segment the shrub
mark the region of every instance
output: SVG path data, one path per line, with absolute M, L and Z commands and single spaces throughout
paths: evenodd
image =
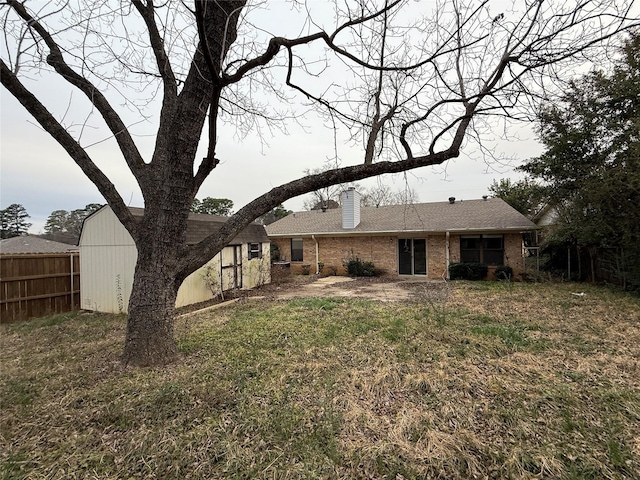
M 488 266 L 483 263 L 451 263 L 449 267 L 449 275 L 452 280 L 460 279 L 473 280 L 480 280 L 486 277 L 488 272 Z
M 277 244 L 272 242 L 270 245 L 270 259 L 272 263 L 275 262 L 279 262 L 280 260 L 280 253 L 279 248 Z
M 325 268 L 327 268 L 328 275 L 332 275 L 335 276 L 337 275 L 338 267 L 337 267 L 333 265 L 329 265 Z
M 310 273 L 311 265 L 307 264 L 303 264 L 302 266 L 301 264 L 301 271 L 302 275 L 309 275 Z
M 347 271 L 349 276 L 360 277 L 371 277 L 376 275 L 375 265 L 371 262 L 362 260 L 356 257 L 343 261 L 343 265 Z
M 502 280 L 511 280 L 513 276 L 513 268 L 507 265 L 497 266 L 494 273 L 497 279 Z
M 271 270 L 271 284 L 278 284 L 291 282 L 292 280 L 290 265 L 272 265 Z

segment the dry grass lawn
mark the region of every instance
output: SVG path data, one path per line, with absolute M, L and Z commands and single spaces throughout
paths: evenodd
M 441 286 L 430 284 L 414 285 L 415 302 L 392 303 L 340 298 L 244 301 L 225 309 L 180 318 L 176 326 L 183 360 L 165 369 L 123 369 L 118 362 L 126 322 L 123 317 L 95 314 L 62 315 L 1 327 L 0 420 L 0 476 L 4 479 L 210 479 L 243 478 L 309 479 L 516 478 L 611 479 L 640 478 L 640 302 L 637 297 L 585 285 L 474 283 L 459 282 Z

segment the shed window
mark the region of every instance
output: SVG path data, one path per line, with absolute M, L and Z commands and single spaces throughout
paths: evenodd
M 299 238 L 293 238 L 291 241 L 291 261 L 303 261 L 303 239 Z
M 259 258 L 263 257 L 262 256 L 262 252 L 261 243 L 249 243 L 248 254 L 248 258 L 249 260 Z
M 460 255 L 462 263 L 475 262 L 484 263 L 488 265 L 502 265 L 504 260 L 504 235 L 470 235 L 468 236 L 461 236 L 460 243 Z

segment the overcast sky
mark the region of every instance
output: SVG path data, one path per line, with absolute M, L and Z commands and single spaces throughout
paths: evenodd
M 66 153 L 51 137 L 32 121 L 22 107 L 3 89 L 1 95 L 1 128 L 0 149 L 1 161 L 0 196 L 2 209 L 14 202 L 23 205 L 31 216 L 31 233 L 40 233 L 49 214 L 56 209 L 71 210 L 84 207 L 87 203 L 105 203 L 98 191 Z M 232 199 L 236 209 L 275 186 L 300 176 L 305 169 L 321 166 L 326 159 L 326 144 L 333 142 L 331 132 L 317 127 L 307 134 L 296 128 L 289 135 L 279 134 L 269 139 L 269 145 L 262 148 L 258 139 L 249 137 L 239 141 L 232 138 L 220 145 L 218 156 L 222 161 L 200 190 L 198 198 L 211 197 Z M 479 198 L 488 192 L 488 187 L 494 179 L 520 177 L 512 169 L 518 162 L 503 164 L 486 158 L 473 147 L 459 157 L 440 167 L 427 167 L 407 172 L 406 176 L 392 175 L 360 182 L 364 187 L 373 186 L 379 181 L 395 190 L 404 189 L 407 184 L 416 191 L 421 202 L 444 201 L 451 195 L 463 199 Z M 94 158 L 100 158 L 104 168 L 126 202 L 132 206 L 143 206 L 142 198 L 134 179 L 129 173 L 115 145 L 106 141 L 104 145 L 92 148 Z M 514 130 L 512 140 L 498 143 L 498 150 L 522 160 L 536 154 L 541 148 L 530 131 L 523 129 L 516 138 Z M 346 143 L 337 146 L 344 158 L 362 158 L 362 150 Z M 291 210 L 302 210 L 305 196 L 285 201 L 285 207 Z M 224 135 L 234 137 L 228 126 Z
M 22 204 L 31 216 L 31 233 L 40 233 L 49 214 L 56 209 L 71 210 L 84 207 L 87 203 L 105 203 L 97 190 L 60 146 L 32 120 L 21 105 L 3 87 L 0 91 L 0 158 L 1 162 L 0 207 L 4 208 L 13 203 Z M 222 126 L 216 155 L 222 161 L 199 191 L 198 198 L 210 197 L 231 198 L 236 209 L 275 186 L 299 177 L 304 170 L 320 167 L 333 152 L 334 138 L 331 130 L 323 127 L 322 121 L 312 111 L 300 119 L 305 128 L 290 124 L 287 135 L 277 131 L 262 138 L 269 143 L 264 146 L 255 132 L 243 137 L 231 126 Z M 512 170 L 519 163 L 542 152 L 530 125 L 510 126 L 508 139 L 499 126 L 485 136 L 485 146 L 495 150 L 496 156 L 514 157 L 512 162 L 496 162 L 472 144 L 465 146 L 460 157 L 443 166 L 417 169 L 402 175 L 390 176 L 359 182 L 365 187 L 374 185 L 379 181 L 396 190 L 405 189 L 405 177 L 408 186 L 416 191 L 421 202 L 444 201 L 450 196 L 462 199 L 478 198 L 488 193 L 488 187 L 494 179 L 522 177 Z M 83 145 L 96 144 L 88 148 L 88 152 L 111 179 L 126 202 L 132 206 L 143 206 L 142 197 L 115 144 L 93 115 L 83 131 Z M 81 128 L 70 115 L 65 115 L 69 105 L 76 105 L 81 94 L 69 92 L 64 83 L 54 79 L 32 75 L 27 83 L 56 115 L 68 123 L 77 135 Z M 344 165 L 358 163 L 363 159 L 363 148 L 347 142 L 344 135 L 337 140 L 338 155 Z M 144 156 L 148 159 L 153 149 L 155 123 L 151 121 L 135 128 L 137 141 Z M 281 16 L 276 19 L 265 11 L 271 31 L 280 34 L 291 34 L 282 25 L 287 23 Z M 302 210 L 304 196 L 285 201 L 285 207 L 292 210 Z M 86 118 L 90 108 L 80 102 L 80 111 L 75 118 Z M 127 122 L 137 123 L 135 115 L 126 111 L 121 113 Z M 322 8 L 323 2 L 310 2 L 316 10 Z

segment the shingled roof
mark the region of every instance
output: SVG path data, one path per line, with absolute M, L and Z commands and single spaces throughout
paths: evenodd
M 208 236 L 220 229 L 223 224 L 227 221 L 227 217 L 214 215 L 189 213 L 186 236 L 187 244 L 192 245 L 198 243 Z M 256 243 L 264 243 L 269 242 L 267 234 L 263 225 L 252 223 L 237 235 L 229 244 Z M 145 209 L 136 207 L 129 207 L 132 214 L 137 217 L 142 217 Z
M 333 209 L 325 211 L 317 210 L 294 213 L 267 226 L 267 232 L 270 237 L 282 237 L 299 236 L 315 234 L 326 235 L 381 234 L 419 232 L 423 233 L 464 232 L 486 232 L 525 231 L 537 229 L 535 224 L 499 198 L 489 198 L 485 200 L 470 200 L 451 202 L 440 202 L 376 207 L 362 207 L 360 211 L 361 222 L 353 229 L 342 229 L 342 209 Z
M 8 254 L 57 253 L 79 252 L 79 247 L 59 242 L 52 241 L 35 236 L 25 235 L 4 239 L 0 241 L 0 254 Z

